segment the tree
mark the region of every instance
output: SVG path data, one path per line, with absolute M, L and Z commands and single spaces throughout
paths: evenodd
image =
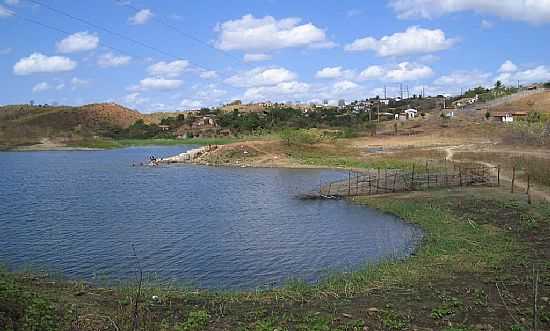
M 491 116 L 491 114 L 488 110 L 485 114 L 486 121 L 487 120 L 489 120 Z
M 495 88 L 496 90 L 500 90 L 503 86 L 502 82 L 500 80 L 497 80 L 496 84 L 495 82 Z

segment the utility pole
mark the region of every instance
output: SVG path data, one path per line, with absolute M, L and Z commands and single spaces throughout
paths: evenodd
M 403 85 L 404 84 L 400 83 L 400 97 L 402 101 L 403 98 Z
M 387 88 L 385 84 L 384 87 L 384 100 L 387 100 Z
M 409 89 L 409 85 L 407 83 L 406 87 L 407 95 L 407 99 L 410 99 Z

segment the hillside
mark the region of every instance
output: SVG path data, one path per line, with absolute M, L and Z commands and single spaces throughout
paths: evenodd
M 546 92 L 530 95 L 513 101 L 497 107 L 498 111 L 507 112 L 529 112 L 550 113 L 550 90 L 544 91 Z
M 43 138 L 48 138 L 65 141 L 100 135 L 107 131 L 126 128 L 141 118 L 150 122 L 145 116 L 138 112 L 113 103 L 105 103 L 103 104 L 92 104 L 79 107 L 55 106 L 42 106 L 16 105 L 0 107 L 0 147 L 6 147 L 33 144 L 38 142 Z

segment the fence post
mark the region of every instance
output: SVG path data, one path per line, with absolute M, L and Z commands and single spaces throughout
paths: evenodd
M 359 196 L 359 179 L 360 175 L 358 174 L 357 173 L 356 180 L 356 195 Z
M 397 171 L 394 171 L 393 189 L 392 190 L 394 194 L 396 191 L 396 185 Z
M 370 170 L 368 175 L 369 191 L 369 195 L 373 194 L 372 193 L 372 183 L 371 181 Z
M 378 195 L 379 191 L 379 186 L 380 182 L 381 170 L 382 169 L 378 168 L 378 172 L 376 186 L 376 192 Z
M 387 179 L 388 171 L 386 167 L 385 169 L 385 173 L 384 171 L 385 176 L 384 187 L 385 185 L 384 190 L 385 192 L 388 191 L 388 186 Z
M 462 187 L 463 185 L 462 169 L 462 167 L 459 167 L 459 186 Z
M 415 170 L 415 166 L 414 162 L 412 167 L 411 182 L 411 190 L 414 190 L 414 186 Z
M 514 165 L 513 169 L 512 180 L 511 193 L 514 193 L 515 177 L 516 172 L 516 168 Z
M 497 184 L 500 188 L 500 177 L 501 167 L 502 166 L 498 165 L 497 176 Z
M 530 175 L 531 174 L 527 173 L 527 189 L 526 194 L 529 195 L 530 191 Z
M 351 170 L 349 170 L 348 175 L 348 197 L 351 196 Z

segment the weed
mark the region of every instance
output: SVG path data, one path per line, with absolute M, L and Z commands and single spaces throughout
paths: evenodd
M 200 310 L 198 311 L 194 311 L 190 312 L 185 322 L 177 326 L 177 331 L 199 331 L 203 330 L 208 326 L 209 314 L 205 311 Z

